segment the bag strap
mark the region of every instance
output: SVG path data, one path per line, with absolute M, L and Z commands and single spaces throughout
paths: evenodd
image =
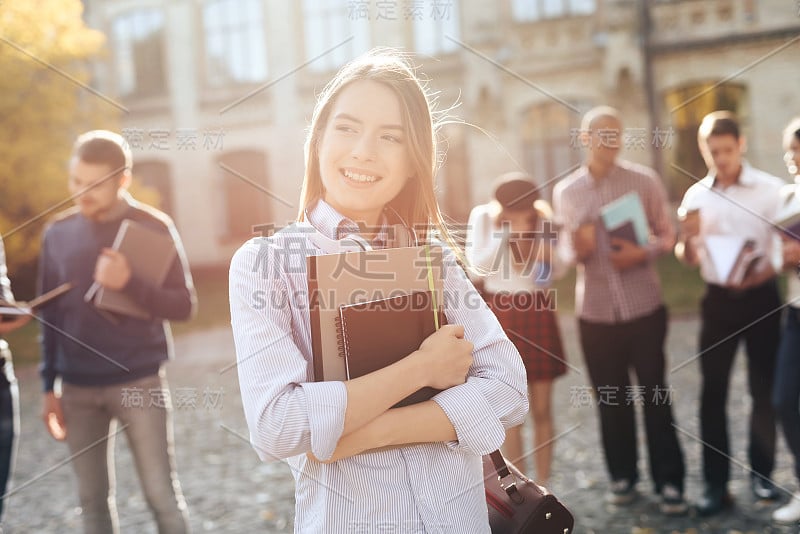
M 496 473 L 501 487 L 512 501 L 519 504 L 524 500 L 516 485 L 516 480 L 509 469 L 507 464 L 499 449 L 489 454 L 495 469 Z

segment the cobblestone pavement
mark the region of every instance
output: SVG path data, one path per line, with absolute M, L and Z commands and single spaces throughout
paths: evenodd
M 289 467 L 284 463 L 261 464 L 250 447 L 240 401 L 230 331 L 220 329 L 186 336 L 176 340 L 177 359 L 168 366 L 168 376 L 176 408 L 174 418 L 179 477 L 190 508 L 193 532 L 292 532 L 293 484 Z M 659 514 L 647 475 L 646 452 L 640 427 L 640 498 L 627 508 L 615 508 L 603 504 L 607 478 L 598 436 L 596 409 L 581 402 L 581 392 L 588 380 L 577 343 L 574 318 L 562 317 L 562 330 L 573 370 L 555 386 L 554 399 L 558 434 L 551 488 L 576 515 L 576 533 L 748 533 L 765 532 L 798 533 L 798 527 L 774 527 L 768 519 L 773 506 L 763 507 L 754 502 L 747 486 L 745 429 L 749 410 L 743 357 L 737 358 L 729 404 L 733 455 L 739 466 L 733 466 L 731 488 L 738 504 L 730 513 L 706 521 L 695 517 L 665 518 Z M 79 531 L 80 521 L 75 482 L 65 445 L 50 439 L 39 419 L 40 389 L 35 367 L 17 369 L 21 392 L 22 431 L 3 533 L 50 533 Z M 691 362 L 670 374 L 673 406 L 687 462 L 687 493 L 690 500 L 698 497 L 702 487 L 697 409 L 699 379 L 697 362 Z M 120 435 L 117 441 L 117 502 L 123 533 L 155 533 L 155 528 L 140 492 L 125 439 Z M 673 318 L 668 339 L 671 370 L 694 358 L 698 322 L 693 318 Z M 781 440 L 775 479 L 782 488 L 795 489 L 789 457 Z M 523 432 L 532 443 L 530 421 Z

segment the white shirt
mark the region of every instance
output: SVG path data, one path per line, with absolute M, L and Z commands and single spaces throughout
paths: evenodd
M 520 356 L 449 251 L 445 255 L 444 293 L 462 297 L 446 299 L 445 312 L 449 323 L 465 325 L 465 337 L 474 344 L 473 363 L 466 383 L 439 393 L 433 398 L 450 418 L 459 441 L 416 445 L 365 453 L 329 464 L 309 461 L 304 453 L 311 451 L 320 460 L 330 458 L 342 433 L 347 399 L 344 382 L 313 382 L 313 372 L 305 256 L 322 254 L 307 238 L 307 233 L 285 231 L 268 238 L 251 239 L 236 252 L 230 268 L 230 303 L 241 393 L 251 441 L 259 457 L 266 462 L 287 458 L 296 482 L 296 532 L 489 532 L 483 481 L 481 456 L 497 449 L 505 439 L 505 429 L 521 423 L 528 408 L 525 374 Z M 336 230 L 346 219 L 321 200 L 308 215 L 311 223 L 328 237 L 337 239 Z
M 510 231 L 506 228 L 495 227 L 497 213 L 493 203 L 475 206 L 470 214 L 467 229 L 467 237 L 465 247 L 465 255 L 470 264 L 486 273 L 483 277 L 485 290 L 490 293 L 507 292 L 531 292 L 549 287 L 552 279 L 560 277 L 564 272 L 563 264 L 553 249 L 550 265 L 536 260 L 529 269 L 516 270 L 512 265 L 509 243 Z
M 785 184 L 780 191 L 780 195 L 779 212 L 785 210 L 795 212 L 800 211 L 800 183 Z M 800 308 L 800 278 L 797 274 L 796 267 L 789 270 L 787 276 L 787 292 L 786 299 L 790 306 Z
M 771 223 L 775 220 L 779 204 L 779 190 L 785 183 L 780 179 L 744 163 L 737 182 L 723 189 L 716 183 L 715 176 L 711 174 L 694 184 L 686 191 L 680 207 L 687 210 L 700 209 L 700 234 L 694 237 L 692 242 L 698 254 L 701 276 L 707 283 L 725 285 L 725 280 L 721 280 L 709 256 L 705 246 L 705 237 L 714 235 L 735 236 L 751 239 L 755 242 L 755 251 L 765 255 L 757 265 L 758 271 L 766 269 L 771 262 L 776 272 L 780 272 L 782 265 L 782 257 L 780 240 Z

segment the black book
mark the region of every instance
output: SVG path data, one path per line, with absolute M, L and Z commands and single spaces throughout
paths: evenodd
M 637 238 L 633 221 L 629 220 L 614 228 L 608 229 L 608 234 L 610 238 L 619 238 L 630 242 L 638 246 Z
M 437 330 L 436 317 L 440 325 L 445 324 L 445 316 L 440 306 L 435 313 L 431 291 L 419 291 L 388 298 L 341 306 L 336 322 L 338 350 L 345 361 L 347 378 L 353 379 L 381 369 L 402 359 L 418 349 L 422 342 Z M 426 386 L 396 404 L 395 407 L 405 406 L 427 400 L 440 391 Z

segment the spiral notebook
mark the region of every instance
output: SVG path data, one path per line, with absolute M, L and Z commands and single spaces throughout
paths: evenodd
M 430 289 L 429 268 L 438 303 L 443 303 L 443 252 L 441 246 L 416 246 L 311 256 L 307 257 L 307 276 L 314 381 L 347 380 L 345 360 L 338 354 L 335 318 L 340 316 L 340 306 L 379 300 Z
M 428 291 L 416 291 L 411 293 L 388 298 L 341 306 L 336 321 L 337 343 L 340 356 L 345 360 L 347 379 L 357 378 L 383 368 L 400 360 L 417 350 L 422 342 L 437 330 L 434 313 L 438 313 L 439 324 L 445 324 L 445 316 L 440 307 L 434 312 L 432 293 Z M 398 403 L 394 407 L 404 406 L 427 400 L 440 391 L 426 386 Z

